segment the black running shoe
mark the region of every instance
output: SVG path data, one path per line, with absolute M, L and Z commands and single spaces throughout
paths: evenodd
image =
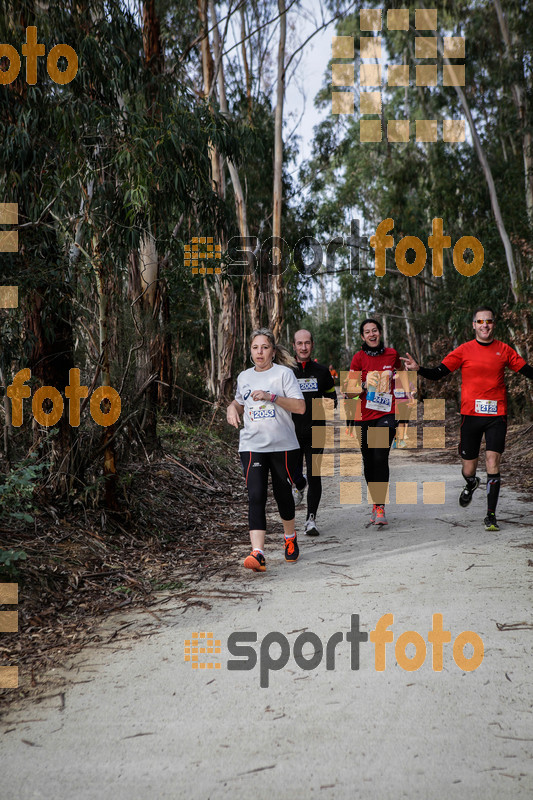
M 297 561 L 299 556 L 299 548 L 297 542 L 296 534 L 291 538 L 285 538 L 285 561 L 293 563 Z
M 472 499 L 473 492 L 479 487 L 480 483 L 480 478 L 476 476 L 475 481 L 475 485 L 471 486 L 468 482 L 466 485 L 464 489 L 463 489 L 459 498 L 459 503 L 463 508 L 469 505 Z
M 489 512 L 485 518 L 484 522 L 485 526 L 485 530 L 490 531 L 499 531 L 500 529 L 495 516 L 494 512 Z

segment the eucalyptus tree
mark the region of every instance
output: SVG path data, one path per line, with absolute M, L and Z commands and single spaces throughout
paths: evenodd
M 53 85 L 40 59 L 36 85 L 28 86 L 21 77 L 0 92 L 0 114 L 4 129 L 0 176 L 1 199 L 19 204 L 20 252 L 3 260 L 6 276 L 21 286 L 21 306 L 3 324 L 24 327 L 24 349 L 13 347 L 7 372 L 22 364 L 30 366 L 39 382 L 64 392 L 70 368 L 80 366 L 92 390 L 98 381 L 122 390 L 122 420 L 103 432 L 90 427 L 89 437 L 72 429 L 65 414 L 40 444 L 51 451 L 54 489 L 69 492 L 95 457 L 103 457 L 108 504 L 114 503 L 115 449 L 119 433 L 137 424 L 147 386 L 139 387 L 132 375 L 135 350 L 147 346 L 136 309 L 145 293 L 152 297 L 152 313 L 159 313 L 158 300 L 168 302 L 167 333 L 180 325 L 178 313 L 183 287 L 193 295 L 198 291 L 183 271 L 183 248 L 175 229 L 182 218 L 206 225 L 221 212 L 210 182 L 208 143 L 215 142 L 222 152 L 235 153 L 238 145 L 227 121 L 198 104 L 194 95 L 171 75 L 147 67 L 140 23 L 123 2 L 101 2 L 40 5 L 28 16 L 26 3 L 13 3 L 15 13 L 1 19 L 1 41 L 23 41 L 25 25 L 35 23 L 48 51 L 56 42 L 67 42 L 78 53 L 79 72 L 69 85 Z M 174 294 L 165 298 L 151 280 L 143 287 L 131 263 L 131 253 L 146 247 L 146 231 L 155 235 L 157 252 L 164 254 L 165 278 Z M 155 365 L 163 361 L 152 352 Z M 152 339 L 159 348 L 163 340 Z

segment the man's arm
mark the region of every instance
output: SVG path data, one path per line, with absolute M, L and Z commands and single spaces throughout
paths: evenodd
M 533 380 L 533 366 L 526 364 L 521 369 L 517 371 L 523 375 L 527 378 Z
M 323 395 L 324 398 L 333 400 L 334 408 L 337 408 L 338 400 L 336 390 L 333 381 L 332 377 L 332 385 L 324 390 Z
M 451 373 L 451 370 L 441 362 L 438 366 L 430 368 L 420 366 L 410 354 L 406 353 L 406 357 L 400 357 L 402 362 L 404 362 L 405 369 L 409 371 L 418 371 L 422 377 L 432 380 L 439 380 L 445 377 Z

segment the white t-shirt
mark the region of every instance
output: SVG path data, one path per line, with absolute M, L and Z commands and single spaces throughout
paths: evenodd
M 260 390 L 287 398 L 304 399 L 297 380 L 292 370 L 282 365 L 274 364 L 267 371 L 257 372 L 254 367 L 244 371 L 238 376 L 235 400 L 244 407 L 244 427 L 240 432 L 239 452 L 276 452 L 299 449 L 299 445 L 296 435 L 291 413 L 283 409 L 275 403 L 264 401 L 254 401 L 251 396 L 252 391 Z

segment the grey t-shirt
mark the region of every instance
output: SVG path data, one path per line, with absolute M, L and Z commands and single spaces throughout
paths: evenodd
M 254 401 L 251 396 L 252 391 L 260 390 L 288 398 L 304 399 L 297 380 L 292 370 L 282 365 L 274 364 L 267 371 L 257 372 L 254 367 L 244 371 L 238 376 L 235 400 L 244 407 L 244 427 L 240 432 L 239 452 L 275 452 L 298 449 L 299 447 L 291 414 L 274 403 L 263 401 Z

